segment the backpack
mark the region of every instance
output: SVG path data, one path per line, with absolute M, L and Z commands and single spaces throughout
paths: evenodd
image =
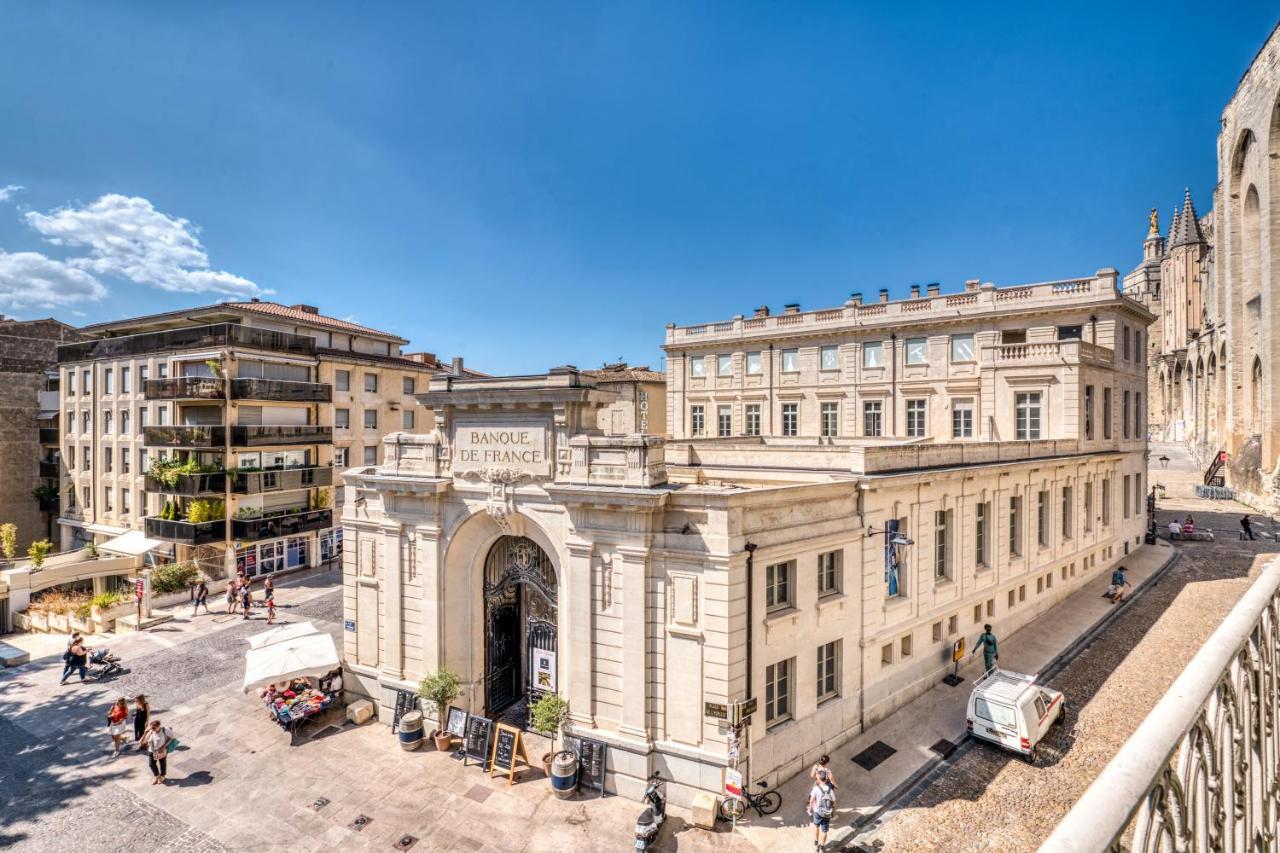
M 830 784 L 824 786 L 820 786 L 821 795 L 816 806 L 815 813 L 820 817 L 826 818 L 831 816 L 834 811 L 834 801 L 833 790 Z

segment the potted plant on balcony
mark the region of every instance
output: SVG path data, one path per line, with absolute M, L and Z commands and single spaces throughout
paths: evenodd
M 33 571 L 39 570 L 43 565 L 45 558 L 52 549 L 52 544 L 48 539 L 36 541 L 31 543 L 27 551 L 27 555 L 31 561 L 31 567 Z
M 221 361 L 218 359 L 208 359 L 205 363 L 210 370 L 215 379 L 219 379 L 223 378 Z
M 12 563 L 16 553 L 17 531 L 16 525 L 11 523 L 0 524 L 0 552 L 2 552 L 7 562 Z
M 312 495 L 311 502 L 311 510 L 322 510 L 328 508 L 330 503 L 330 490 L 323 488 L 315 490 Z
M 568 717 L 569 709 L 569 702 L 557 694 L 549 693 L 543 695 L 530 706 L 530 726 L 538 733 L 551 739 L 551 750 L 542 756 L 542 762 L 546 776 L 551 777 L 553 759 L 557 753 L 555 747 L 556 739 Z
M 445 730 L 447 707 L 459 694 L 461 683 L 461 676 L 445 667 L 421 679 L 419 690 L 419 696 L 434 703 L 437 710 L 438 729 L 432 733 L 438 751 L 445 752 L 452 746 L 452 736 Z

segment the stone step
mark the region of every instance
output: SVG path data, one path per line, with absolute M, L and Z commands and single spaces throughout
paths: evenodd
M 16 647 L 0 641 L 0 664 L 6 667 L 23 665 L 30 662 L 30 653 Z

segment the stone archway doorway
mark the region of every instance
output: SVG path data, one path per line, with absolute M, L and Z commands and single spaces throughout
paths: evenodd
M 485 609 L 485 715 L 524 725 L 528 703 L 544 693 L 556 692 L 557 582 L 553 564 L 537 543 L 525 537 L 503 536 L 491 547 L 485 560 L 483 593 Z

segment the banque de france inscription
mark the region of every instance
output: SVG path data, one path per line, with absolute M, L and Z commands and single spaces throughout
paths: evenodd
M 496 468 L 516 469 L 533 477 L 547 477 L 550 473 L 550 463 L 547 451 L 547 431 L 543 425 L 514 423 L 510 424 L 458 424 L 455 431 L 454 466 L 458 472 Z

